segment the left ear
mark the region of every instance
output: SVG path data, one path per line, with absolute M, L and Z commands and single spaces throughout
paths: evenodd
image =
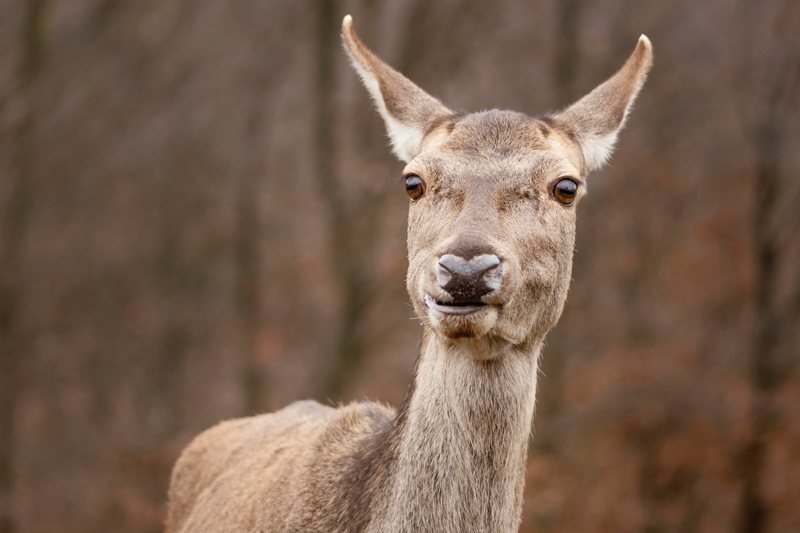
M 612 154 L 619 130 L 623 127 L 629 111 L 646 78 L 652 63 L 652 46 L 648 38 L 642 34 L 633 53 L 619 71 L 584 97 L 553 117 L 559 123 L 568 131 L 573 134 L 583 153 L 585 173 L 602 167 Z

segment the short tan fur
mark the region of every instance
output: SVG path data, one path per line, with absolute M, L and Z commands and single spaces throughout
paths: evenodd
M 406 187 L 413 200 L 409 206 L 407 287 L 415 312 L 425 326 L 411 390 L 397 411 L 372 403 L 356 403 L 336 409 L 308 401 L 295 403 L 276 413 L 227 421 L 199 435 L 184 451 L 173 470 L 166 532 L 358 532 L 505 533 L 519 529 L 527 445 L 534 411 L 539 356 L 547 333 L 560 318 L 570 282 L 577 206 L 586 189 L 586 174 L 605 163 L 652 63 L 652 44 L 642 35 L 631 57 L 614 76 L 564 111 L 535 117 L 502 110 L 458 115 L 377 58 L 356 36 L 349 15 L 342 24 L 345 48 L 385 122 L 395 154 L 405 162 Z

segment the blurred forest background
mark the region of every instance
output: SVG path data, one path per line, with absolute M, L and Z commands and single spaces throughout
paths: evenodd
M 580 205 L 573 285 L 563 318 L 548 340 L 529 464 L 522 532 L 765 533 L 800 532 L 800 3 L 795 0 L 436 0 L 335 1 L 199 0 L 16 0 L 0 8 L 0 532 L 160 532 L 170 469 L 192 436 L 223 419 L 269 411 L 305 397 L 334 402 L 373 398 L 397 404 L 410 381 L 420 333 L 404 290 L 406 195 L 398 178 L 403 166 L 389 153 L 382 124 L 343 54 L 338 37 L 342 16 L 350 12 L 364 41 L 390 63 L 453 108 L 472 110 L 500 107 L 535 114 L 569 104 L 617 70 L 644 32 L 654 43 L 655 65 L 609 167 L 589 177 L 590 194 Z

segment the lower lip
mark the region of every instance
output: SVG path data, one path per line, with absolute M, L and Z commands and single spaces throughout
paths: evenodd
M 428 308 L 447 315 L 467 315 L 472 314 L 484 308 L 485 305 L 448 306 L 437 303 L 435 299 L 426 293 L 425 298 L 425 302 Z

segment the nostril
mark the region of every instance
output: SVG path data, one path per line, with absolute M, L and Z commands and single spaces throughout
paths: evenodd
M 496 290 L 500 288 L 503 278 L 503 266 L 499 264 L 489 269 L 483 273 L 483 279 L 486 286 L 492 290 Z
M 495 254 L 484 254 L 467 260 L 462 257 L 451 254 L 445 254 L 439 258 L 435 268 L 436 282 L 444 290 L 454 297 L 455 301 L 477 301 L 484 295 L 500 288 L 503 277 L 503 268 L 501 260 Z
M 452 279 L 452 273 L 440 262 L 437 263 L 435 271 L 436 279 L 437 284 L 442 288 L 446 286 Z

